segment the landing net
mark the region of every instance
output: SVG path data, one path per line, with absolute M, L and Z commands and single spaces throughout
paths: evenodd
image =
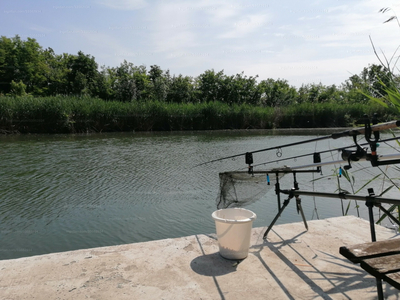
M 219 193 L 216 200 L 217 208 L 220 209 L 231 207 L 242 207 L 255 202 L 263 197 L 271 188 L 274 189 L 276 181 L 276 174 L 259 172 L 255 174 L 250 174 L 247 172 L 242 172 L 229 172 L 219 173 L 220 185 Z M 279 174 L 277 178 L 281 178 L 285 174 Z

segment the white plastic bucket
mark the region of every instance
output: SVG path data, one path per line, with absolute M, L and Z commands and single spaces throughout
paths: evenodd
M 213 211 L 212 216 L 215 221 L 216 229 L 218 240 L 220 255 L 228 259 L 243 259 L 248 256 L 252 226 L 253 221 L 256 219 L 256 214 L 249 210 L 241 208 L 230 208 Z

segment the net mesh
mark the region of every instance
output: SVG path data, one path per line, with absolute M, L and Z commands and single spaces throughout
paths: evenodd
M 242 207 L 255 202 L 262 198 L 270 189 L 275 187 L 276 175 L 272 173 L 249 174 L 248 172 L 225 172 L 219 174 L 220 186 L 219 193 L 216 202 L 218 210 L 230 207 Z M 279 173 L 278 178 L 282 177 L 284 175 Z

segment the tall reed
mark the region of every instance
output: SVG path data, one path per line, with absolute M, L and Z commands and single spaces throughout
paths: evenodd
M 322 103 L 318 104 L 306 103 L 284 107 L 264 107 L 241 104 L 229 105 L 219 102 L 175 104 L 157 101 L 137 102 L 116 102 L 87 97 L 28 97 L 0 97 L 0 129 L 4 132 L 39 133 L 64 133 L 87 132 L 120 131 L 160 131 L 183 130 L 249 129 L 296 128 L 331 127 L 349 126 L 353 121 L 362 117 L 365 113 L 370 115 L 376 111 L 384 118 L 389 118 L 388 112 L 383 106 L 374 105 Z

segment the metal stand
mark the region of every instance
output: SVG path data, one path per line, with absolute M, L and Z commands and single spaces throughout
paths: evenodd
M 375 225 L 373 213 L 374 199 L 374 193 L 372 189 L 369 189 L 369 196 L 366 201 L 366 205 L 368 208 L 370 225 L 371 239 L 372 242 L 376 242 L 376 238 Z M 379 300 L 383 300 L 384 298 L 382 283 L 382 279 L 376 278 L 376 282 L 378 297 Z
M 292 193 L 291 195 L 290 193 L 288 199 L 285 200 L 282 207 L 280 209 L 278 213 L 273 220 L 266 231 L 263 236 L 263 239 L 267 239 L 266 238 L 269 232 L 272 228 L 275 223 L 282 213 L 283 211 L 288 205 L 291 199 L 294 197 L 296 198 L 296 204 L 297 212 L 301 214 L 304 224 L 307 230 L 308 230 L 308 225 L 305 218 L 303 210 L 301 204 L 301 200 L 299 196 Z
M 280 173 L 276 172 L 276 180 L 275 189 L 275 193 L 277 197 L 277 202 L 279 211 L 281 208 L 281 204 L 280 191 L 279 174 Z

